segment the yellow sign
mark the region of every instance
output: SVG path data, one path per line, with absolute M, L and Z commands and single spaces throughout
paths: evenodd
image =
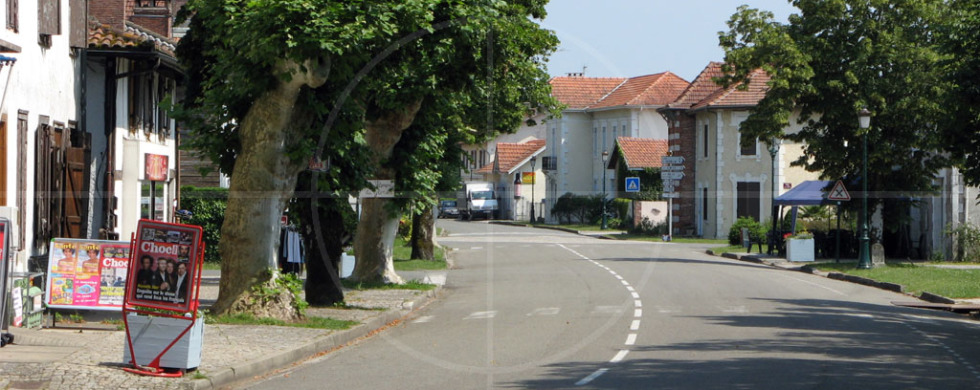
M 522 184 L 535 184 L 535 172 L 523 172 L 522 175 Z

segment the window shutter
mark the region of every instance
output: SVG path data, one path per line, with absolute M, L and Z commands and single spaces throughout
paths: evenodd
M 44 35 L 58 35 L 61 33 L 60 28 L 60 0 L 38 0 L 38 12 L 39 16 L 38 23 L 38 33 Z

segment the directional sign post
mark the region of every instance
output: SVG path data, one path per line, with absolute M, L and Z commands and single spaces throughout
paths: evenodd
M 678 165 L 683 164 L 685 160 L 683 156 L 663 156 L 661 157 L 662 165 L 670 165 L 674 164 Z
M 677 180 L 681 179 L 685 176 L 683 172 L 679 172 L 661 171 L 661 178 L 664 180 Z

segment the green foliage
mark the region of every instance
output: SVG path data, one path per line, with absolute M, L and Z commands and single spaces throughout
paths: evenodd
M 759 83 L 757 69 L 769 73 L 768 92 L 740 126 L 741 133 L 760 139 L 782 138 L 803 144 L 803 152 L 793 164 L 822 174 L 823 178 L 854 178 L 861 175 L 862 139 L 867 139 L 869 190 L 872 194 L 901 193 L 932 190 L 934 173 L 951 162 L 943 151 L 945 143 L 936 126 L 948 119 L 947 107 L 941 103 L 952 83 L 943 77 L 943 61 L 948 57 L 938 50 L 937 39 L 940 35 L 937 29 L 950 14 L 947 2 L 931 1 L 890 2 L 861 0 L 793 1 L 800 12 L 785 25 L 774 21 L 772 14 L 741 6 L 728 23 L 729 31 L 720 34 L 720 43 L 725 51 L 726 76 L 716 80 L 726 85 Z M 866 107 L 872 114 L 870 129 L 859 129 L 858 111 Z M 792 112 L 799 112 L 802 129 L 796 133 L 785 133 Z M 873 208 L 881 199 L 871 199 Z M 850 207 L 859 207 L 858 202 L 851 202 Z
M 423 283 L 417 280 L 410 280 L 403 284 L 389 284 L 377 283 L 357 282 L 353 282 L 343 278 L 342 283 L 345 288 L 356 290 L 378 289 L 383 290 L 412 290 L 427 291 L 435 289 L 437 285 Z
M 661 169 L 657 168 L 645 168 L 639 171 L 633 171 L 627 170 L 625 164 L 619 164 L 617 171 L 616 184 L 616 188 L 618 191 L 618 196 L 622 198 L 634 200 L 662 200 L 663 181 L 661 177 Z M 625 192 L 625 179 L 628 177 L 639 177 L 640 181 L 640 192 Z
M 213 317 L 212 316 L 206 317 L 206 323 L 213 324 L 248 325 L 283 326 L 303 328 L 310 328 L 334 330 L 346 330 L 360 323 L 355 321 L 341 320 L 323 317 L 306 317 L 300 320 L 293 322 L 289 322 L 272 318 L 258 318 L 246 313 L 241 313 L 237 314 Z
M 293 274 L 283 273 L 274 273 L 277 275 L 270 285 L 263 283 L 252 286 L 251 290 L 257 299 L 267 301 L 277 299 L 284 291 L 288 291 L 293 297 L 292 304 L 294 308 L 302 317 L 309 305 L 300 295 L 303 289 L 303 281 Z M 267 270 L 265 273 L 266 278 L 273 274 L 273 270 Z
M 728 236 L 728 241 L 730 245 L 742 245 L 741 228 L 748 228 L 749 230 L 750 237 L 753 243 L 760 241 L 765 242 L 765 238 L 768 231 L 768 224 L 761 224 L 753 219 L 746 217 L 741 217 L 731 226 Z
M 888 264 L 883 267 L 876 267 L 872 269 L 856 269 L 853 263 L 822 263 L 811 266 L 825 272 L 837 272 L 855 275 L 883 282 L 888 282 L 903 285 L 908 293 L 919 294 L 924 291 L 955 299 L 965 299 L 980 296 L 980 270 L 974 269 L 953 269 L 907 264 Z
M 956 0 L 948 2 L 950 7 L 944 13 L 943 24 L 936 29 L 944 33 L 939 35 L 941 52 L 947 55 L 945 63 L 946 76 L 953 82 L 943 106 L 948 108 L 949 115 L 943 124 L 944 136 L 947 141 L 944 147 L 952 153 L 968 184 L 975 186 L 980 185 L 980 153 L 975 152 L 980 149 L 980 84 L 980 2 L 973 0 Z
M 603 199 L 602 195 L 591 195 L 587 196 L 575 195 L 571 193 L 566 193 L 557 200 L 551 211 L 552 215 L 559 219 L 559 223 L 567 224 L 572 222 L 573 220 L 580 223 L 590 223 L 595 224 L 602 218 L 603 201 L 609 201 Z M 612 208 L 607 206 L 607 212 L 615 212 Z
M 668 225 L 666 221 L 655 224 L 648 218 L 644 217 L 638 225 L 634 227 L 631 233 L 658 237 L 662 236 L 668 232 Z
M 980 227 L 970 224 L 962 224 L 954 228 L 947 226 L 944 233 L 951 236 L 955 244 L 955 252 L 954 257 L 955 261 L 968 262 L 975 262 L 980 261 Z
M 193 217 L 180 222 L 188 224 L 201 226 L 203 230 L 203 240 L 206 246 L 205 251 L 205 262 L 219 264 L 221 259 L 218 249 L 221 227 L 223 223 L 229 190 L 221 188 L 197 188 L 190 186 L 183 186 L 181 192 L 180 207 L 191 212 Z

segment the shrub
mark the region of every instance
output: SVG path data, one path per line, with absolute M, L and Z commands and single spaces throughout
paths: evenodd
M 219 263 L 221 259 L 218 250 L 220 239 L 220 231 L 224 218 L 228 195 L 228 190 L 223 188 L 198 188 L 191 186 L 181 187 L 180 200 L 180 207 L 191 212 L 192 216 L 181 221 L 182 223 L 201 226 L 203 230 L 203 239 L 206 246 L 205 251 L 205 261 Z
M 729 232 L 728 239 L 730 245 L 742 245 L 741 232 L 741 228 L 748 228 L 752 242 L 763 240 L 767 232 L 765 226 L 751 218 L 745 217 L 740 217 L 731 227 Z
M 955 247 L 954 259 L 957 261 L 975 261 L 980 260 L 980 228 L 974 225 L 968 224 L 962 224 L 954 229 L 947 226 L 946 233 L 953 238 Z

